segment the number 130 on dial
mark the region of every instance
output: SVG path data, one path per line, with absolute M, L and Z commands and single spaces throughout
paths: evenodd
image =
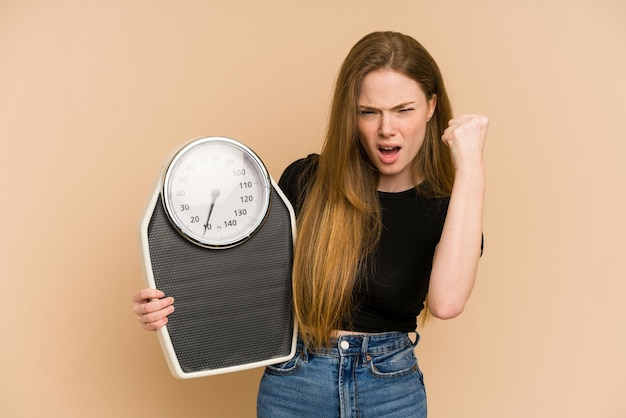
M 228 248 L 242 243 L 255 233 L 262 224 L 269 210 L 271 189 L 271 182 L 267 169 L 257 155 L 249 148 L 237 141 L 223 137 L 206 137 L 191 142 L 178 151 L 166 167 L 161 195 L 166 212 L 172 224 L 184 237 L 198 245 L 210 248 Z

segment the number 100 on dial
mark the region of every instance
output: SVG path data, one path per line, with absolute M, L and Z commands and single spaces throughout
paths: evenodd
M 162 197 L 165 210 L 171 222 L 184 237 L 198 245 L 210 248 L 227 248 L 240 244 L 253 235 L 263 222 L 269 209 L 271 186 L 271 182 L 267 169 L 257 155 L 249 148 L 237 141 L 222 137 L 208 137 L 192 141 L 176 153 L 167 166 L 164 175 Z

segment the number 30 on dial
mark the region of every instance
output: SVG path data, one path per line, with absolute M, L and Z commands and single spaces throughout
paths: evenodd
M 166 213 L 174 226 L 184 237 L 200 246 L 211 248 L 228 248 L 242 243 L 254 234 L 262 224 L 268 212 L 270 203 L 271 181 L 266 168 L 257 155 L 249 148 L 237 141 L 223 137 L 205 137 L 191 142 L 178 151 L 169 163 L 164 174 L 162 198 Z

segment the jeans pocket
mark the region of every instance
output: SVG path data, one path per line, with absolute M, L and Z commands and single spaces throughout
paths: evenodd
M 413 373 L 417 373 L 421 374 L 414 351 L 413 347 L 410 345 L 401 349 L 377 354 L 368 354 L 367 359 L 369 363 L 369 371 L 376 377 L 389 379 L 402 377 Z
M 298 371 L 302 363 L 302 353 L 296 352 L 294 356 L 290 359 L 284 362 L 266 366 L 266 372 L 276 375 L 289 375 L 293 374 Z

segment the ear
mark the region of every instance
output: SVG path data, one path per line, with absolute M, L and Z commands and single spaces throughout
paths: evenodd
M 427 121 L 431 121 L 430 120 L 434 114 L 436 108 L 437 100 L 437 95 L 433 94 L 428 101 L 428 114 Z

